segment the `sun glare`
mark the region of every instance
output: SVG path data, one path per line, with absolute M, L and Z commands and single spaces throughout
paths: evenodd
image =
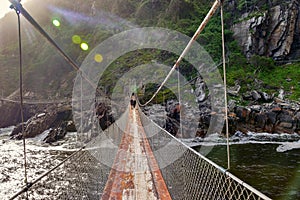
M 10 4 L 9 0 L 1 0 L 0 7 L 0 18 L 4 17 L 5 15 L 6 14 L 11 11 L 12 11 L 14 10 L 10 9 L 11 2 Z M 31 0 L 23 0 L 21 1 L 22 5 L 27 2 Z
M 57 19 L 53 19 L 52 22 L 54 26 L 59 27 L 60 25 L 60 21 Z
M 83 43 L 82 42 L 80 46 L 82 50 L 87 51 L 89 48 L 88 44 L 84 42 Z

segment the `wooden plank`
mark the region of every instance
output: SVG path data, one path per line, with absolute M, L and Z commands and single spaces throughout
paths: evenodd
M 131 110 L 129 114 L 129 121 L 127 127 L 123 136 L 111 171 L 107 182 L 101 199 L 106 200 L 131 200 L 133 199 L 138 200 L 171 199 L 168 191 L 157 164 L 148 142 L 142 126 L 140 122 L 139 116 L 136 110 Z

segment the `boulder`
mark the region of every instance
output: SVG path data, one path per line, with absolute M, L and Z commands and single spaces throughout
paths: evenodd
M 204 102 L 206 99 L 206 95 L 205 90 L 206 86 L 204 81 L 203 78 L 199 77 L 196 80 L 195 84 L 195 88 L 196 88 L 194 92 L 194 93 L 196 97 L 196 101 L 199 103 Z
M 273 95 L 270 95 L 265 92 L 253 90 L 254 91 L 248 92 L 247 92 L 241 96 L 244 98 L 242 99 L 247 100 L 254 101 L 254 103 L 257 102 L 265 103 L 270 102 L 274 101 L 273 100 Z M 258 87 L 263 87 L 259 85 L 258 85 Z
M 261 95 L 256 91 L 254 91 L 256 90 L 252 91 L 252 97 L 255 101 L 259 101 L 261 99 Z
M 261 96 L 261 101 L 264 102 L 271 102 L 273 100 L 273 96 L 270 95 L 265 92 L 259 92 L 259 93 Z
M 12 138 L 17 135 L 21 132 L 22 132 L 22 123 L 19 124 L 15 127 L 10 135 L 11 138 L 12 136 Z M 26 127 L 26 123 L 23 123 L 24 129 L 25 131 Z
M 74 122 L 73 121 L 69 121 L 67 122 L 66 131 L 69 132 L 76 132 L 77 130 Z
M 284 98 L 284 91 L 285 90 L 281 89 L 280 88 L 278 96 L 279 100 L 283 100 Z
M 236 115 L 237 126 L 237 130 L 244 132 L 245 131 L 257 132 L 280 133 L 293 133 L 298 132 L 300 126 L 299 121 L 300 123 L 300 115 L 298 111 L 296 113 L 293 108 L 297 106 L 292 103 L 281 103 L 279 104 L 274 102 L 270 104 L 259 105 L 255 105 L 248 107 L 235 107 L 234 111 Z
M 239 107 L 239 106 L 235 108 L 234 111 L 236 115 L 238 121 L 243 123 L 244 122 L 250 121 L 249 120 L 250 110 L 244 107 Z
M 109 126 L 115 121 L 114 116 L 112 111 L 111 106 L 110 106 L 103 102 L 100 102 L 95 104 L 95 111 L 96 117 L 100 126 L 101 126 L 102 130 L 106 129 Z M 90 121 L 93 121 L 94 115 L 94 113 L 90 113 L 90 115 L 88 116 L 90 119 Z M 90 129 L 91 127 L 87 128 Z
M 237 84 L 235 86 L 231 87 L 230 86 L 227 90 L 228 95 L 234 96 L 238 96 L 239 92 L 241 88 L 241 86 Z
M 299 135 L 300 133 L 300 112 L 297 112 L 294 117 L 295 123 L 295 133 L 296 131 Z
M 18 125 L 13 131 L 11 135 L 12 137 L 16 139 L 20 139 L 24 136 L 26 138 L 31 138 L 36 136 L 42 133 L 46 130 L 50 128 L 55 128 L 62 124 L 62 122 L 67 121 L 65 120 L 70 120 L 72 115 L 72 111 L 70 106 L 62 106 L 58 108 L 53 107 L 47 112 L 45 112 L 37 114 L 31 118 L 24 124 L 25 126 L 24 134 L 21 133 L 21 125 Z
M 51 143 L 63 138 L 64 138 L 67 133 L 67 122 L 63 122 L 65 123 L 61 123 L 63 124 L 57 128 L 53 129 L 50 130 L 48 134 L 44 139 L 44 142 L 49 143 Z
M 260 133 L 264 132 L 271 133 L 296 133 L 300 134 L 300 104 L 295 102 L 281 102 L 279 103 L 275 102 L 269 103 L 265 103 L 260 105 L 242 106 L 235 106 L 234 109 L 230 110 L 228 114 L 229 132 L 232 136 L 238 131 L 245 134 L 249 132 L 255 132 Z M 225 120 L 218 121 L 214 121 L 214 117 L 217 113 L 211 111 L 210 105 L 206 102 L 199 103 L 199 112 L 191 113 L 193 117 L 199 116 L 198 127 L 196 131 L 196 136 L 201 137 L 205 137 L 209 129 L 214 129 L 215 126 L 223 126 Z M 178 135 L 179 125 L 179 120 L 174 117 L 174 110 L 176 107 L 177 102 L 173 101 L 168 101 L 166 105 L 167 117 L 165 125 L 166 130 L 178 137 L 185 137 L 190 135 L 186 134 L 189 124 L 183 124 L 183 135 Z M 156 112 L 152 112 L 152 118 L 155 119 Z M 223 127 L 223 134 L 225 134 L 225 127 Z M 150 109 L 148 107 L 148 114 Z
M 294 121 L 293 116 L 292 118 L 292 113 L 286 110 L 283 110 L 283 111 L 279 113 L 277 117 L 277 121 L 275 125 L 275 130 L 273 131 L 280 133 L 284 132 L 285 133 L 294 133 L 294 129 L 293 126 L 295 122 Z

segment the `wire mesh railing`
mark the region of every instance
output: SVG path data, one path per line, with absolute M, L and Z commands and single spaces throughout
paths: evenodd
M 140 112 L 140 118 L 157 163 L 159 167 L 172 199 L 176 200 L 195 199 L 215 199 L 219 200 L 240 199 L 247 199 L 252 200 L 269 198 L 211 161 L 187 146 L 150 120 L 147 116 Z M 104 190 L 111 171 L 111 165 L 102 161 L 107 160 L 113 162 L 125 128 L 127 126 L 128 114 L 128 109 L 120 119 L 106 130 L 102 132 L 102 136 L 92 140 L 93 144 L 87 144 L 87 147 L 74 153 L 70 156 L 66 155 L 67 158 L 56 168 L 26 189 L 19 193 L 16 199 L 34 199 L 100 199 Z M 111 140 L 116 148 L 102 148 L 96 145 L 102 139 L 104 135 Z M 99 148 L 99 151 L 94 150 Z
M 70 199 L 99 199 L 99 195 L 100 197 L 106 182 L 110 169 L 110 168 L 102 164 L 90 154 L 88 150 L 84 150 L 79 152 L 68 160 L 54 171 L 46 176 L 27 190 L 27 195 L 25 191 L 15 199 L 33 199 L 37 200 Z
M 201 199 L 214 199 L 221 200 L 240 199 L 244 200 L 247 199 L 251 200 L 262 199 L 271 199 L 236 177 L 227 171 L 184 144 L 153 122 L 144 114 L 140 112 L 141 120 L 153 152 L 162 173 L 170 194 L 174 200 Z
M 10 197 L 10 199 L 16 199 L 20 200 L 27 199 L 41 200 L 66 199 L 82 200 L 89 199 L 100 199 L 104 190 L 111 168 L 113 162 L 124 131 L 126 127 L 128 118 L 128 109 L 121 117 L 121 118 L 114 123 L 107 129 L 98 133 L 98 135 L 93 138 L 87 138 L 90 134 L 81 133 L 83 134 L 78 137 L 83 141 L 87 141 L 84 148 L 82 148 L 72 153 L 72 151 L 63 152 L 62 158 L 63 156 L 65 159 L 48 171 L 33 180 L 29 180 L 29 184 L 20 189 L 17 193 Z M 109 141 L 109 144 L 113 144 L 114 148 L 108 148 L 102 144 Z M 27 171 L 31 171 L 29 167 Z M 37 169 L 39 166 L 35 166 Z

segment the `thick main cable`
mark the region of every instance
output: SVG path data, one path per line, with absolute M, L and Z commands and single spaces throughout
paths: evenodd
M 144 104 L 139 105 L 141 106 L 145 106 L 151 102 L 162 88 L 168 80 L 176 68 L 178 68 L 180 63 L 191 47 L 194 41 L 198 38 L 200 34 L 203 30 L 207 24 L 209 20 L 214 14 L 220 5 L 221 1 L 220 0 L 216 0 L 208 13 L 202 22 L 193 36 L 181 54 L 166 77 L 157 90 L 151 98 Z

